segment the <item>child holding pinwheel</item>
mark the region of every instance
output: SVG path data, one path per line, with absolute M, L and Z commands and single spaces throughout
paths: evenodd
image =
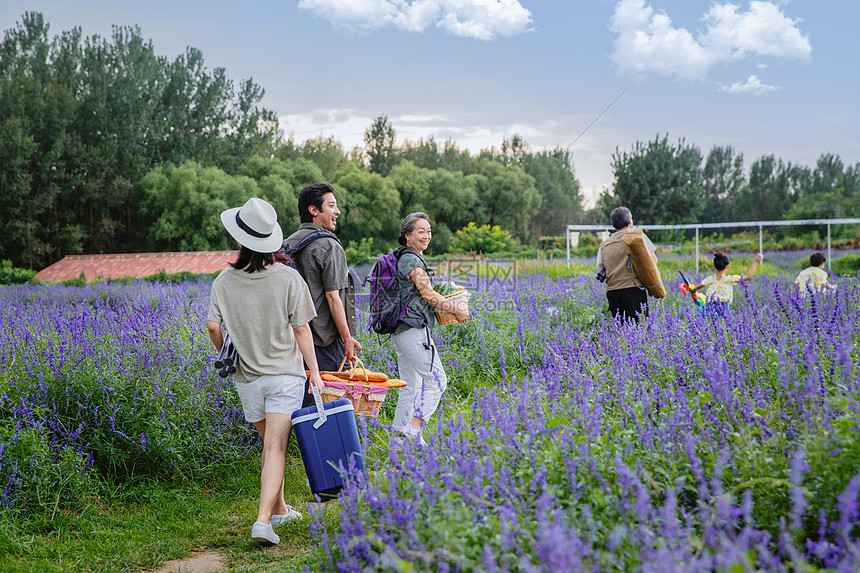
M 704 307 L 705 316 L 725 316 L 733 300 L 733 286 L 742 280 L 747 281 L 752 279 L 758 264 L 764 258 L 761 253 L 756 254 L 752 264 L 744 276 L 726 274 L 730 263 L 728 258 L 724 253 L 716 252 L 714 256 L 713 266 L 715 270 L 715 274 L 707 277 L 689 289 L 694 292 L 705 287 L 706 301 Z

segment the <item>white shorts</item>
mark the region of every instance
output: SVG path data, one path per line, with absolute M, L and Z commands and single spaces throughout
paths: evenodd
M 240 398 L 245 418 L 250 423 L 255 423 L 264 420 L 267 413 L 279 413 L 291 416 L 294 411 L 301 408 L 306 379 L 293 375 L 272 375 L 270 376 L 262 376 L 249 383 L 234 383 Z

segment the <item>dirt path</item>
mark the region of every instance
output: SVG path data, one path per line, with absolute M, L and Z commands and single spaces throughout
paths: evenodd
M 216 551 L 202 551 L 200 552 L 195 552 L 190 556 L 180 560 L 173 560 L 165 562 L 160 568 L 148 571 L 147 573 L 203 573 L 217 571 L 227 568 L 227 558 L 223 553 Z

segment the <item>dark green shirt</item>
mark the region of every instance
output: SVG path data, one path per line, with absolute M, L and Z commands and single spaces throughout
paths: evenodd
M 397 267 L 397 277 L 399 284 L 399 293 L 401 302 L 407 306 L 407 311 L 396 328 L 394 334 L 398 334 L 412 328 L 435 327 L 436 322 L 434 310 L 421 295 L 415 284 L 407 275 L 416 267 L 422 267 L 427 273 L 433 286 L 432 275 L 423 259 L 419 256 L 410 252 L 399 256 Z
M 340 335 L 325 297 L 325 292 L 338 291 L 346 313 L 347 323 L 351 335 L 355 336 L 355 293 L 353 279 L 349 273 L 344 250 L 336 238 L 322 237 L 311 242 L 298 253 L 296 264 L 297 269 L 307 283 L 317 315 L 310 323 L 315 346 L 325 347 L 334 342 Z M 292 245 L 296 245 L 309 233 L 324 229 L 312 223 L 302 223 L 297 231 L 285 241 Z

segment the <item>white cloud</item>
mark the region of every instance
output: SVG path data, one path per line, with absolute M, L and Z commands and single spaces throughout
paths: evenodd
M 752 1 L 748 13 L 738 13 L 738 7 L 731 4 L 714 4 L 704 18 L 708 25 L 708 31 L 702 38 L 702 43 L 719 54 L 724 58 L 741 59 L 750 54 L 780 58 L 797 59 L 808 59 L 811 55 L 811 44 L 808 38 L 802 35 L 797 27 L 798 21 L 792 20 L 783 14 L 779 7 L 770 2 Z
M 755 75 L 751 75 L 744 84 L 737 82 L 727 86 L 722 86 L 721 90 L 731 94 L 748 93 L 752 93 L 756 95 L 763 95 L 776 90 L 780 88 L 775 86 L 762 83 L 759 77 Z
M 521 6 L 518 0 L 411 0 L 313 0 L 300 0 L 297 6 L 329 21 L 334 25 L 347 29 L 366 32 L 391 27 L 414 32 L 422 32 L 432 25 L 454 35 L 492 41 L 496 36 L 509 36 L 529 31 L 532 23 L 530 12 Z
M 702 18 L 707 24 L 707 32 L 695 35 L 683 27 L 674 27 L 669 16 L 662 12 L 656 12 L 642 0 L 620 0 L 617 5 L 611 20 L 610 30 L 617 34 L 613 59 L 619 72 L 626 73 L 656 72 L 664 75 L 690 79 L 703 79 L 713 66 L 743 59 L 751 56 L 787 59 L 809 59 L 811 55 L 811 42 L 797 29 L 798 21 L 788 18 L 776 4 L 770 2 L 752 1 L 748 12 L 740 12 L 734 4 L 714 4 Z
M 617 34 L 613 58 L 619 71 L 636 73 L 654 71 L 666 75 L 675 75 L 687 78 L 697 78 L 703 76 L 706 70 L 716 63 L 715 54 L 700 44 L 686 29 L 673 27 L 670 18 L 664 13 L 654 13 L 653 9 L 645 6 L 644 0 L 623 0 L 617 4 L 611 22 L 610 29 Z

